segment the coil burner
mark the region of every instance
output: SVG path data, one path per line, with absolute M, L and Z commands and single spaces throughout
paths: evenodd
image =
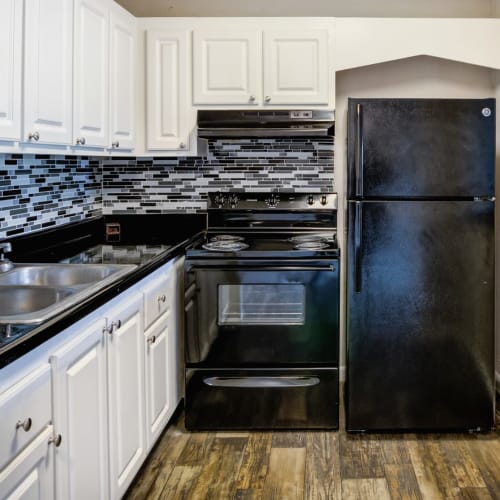
M 211 241 L 207 243 L 202 245 L 203 248 L 210 251 L 221 252 L 235 252 L 246 249 L 249 245 L 240 241 L 233 241 L 231 240 L 227 241 L 221 240 L 216 241 Z

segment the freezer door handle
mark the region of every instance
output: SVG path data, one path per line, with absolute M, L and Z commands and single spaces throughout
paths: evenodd
M 356 202 L 355 210 L 354 233 L 354 257 L 355 261 L 354 272 L 354 279 L 355 293 L 361 293 L 362 283 L 362 206 L 361 202 Z
M 363 132 L 362 128 L 363 124 L 362 119 L 362 105 L 358 103 L 357 108 L 357 130 L 356 159 L 355 168 L 356 172 L 355 193 L 356 196 L 362 196 L 363 192 L 363 173 L 364 155 Z

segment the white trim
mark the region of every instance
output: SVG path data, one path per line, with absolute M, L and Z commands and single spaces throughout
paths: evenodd
M 339 369 L 339 381 L 341 382 L 345 382 L 346 380 L 346 367 L 344 366 L 340 366 Z M 500 378 L 498 378 L 498 385 L 500 391 Z M 497 374 L 497 377 L 500 377 L 500 374 Z

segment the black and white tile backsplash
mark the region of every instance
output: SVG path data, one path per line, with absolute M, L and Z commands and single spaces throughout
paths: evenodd
M 53 226 L 81 220 L 103 214 L 138 213 L 166 213 L 179 210 L 190 211 L 206 208 L 206 194 L 210 191 L 238 190 L 243 191 L 302 191 L 323 192 L 332 191 L 334 179 L 333 158 L 334 145 L 332 138 L 316 139 L 247 139 L 210 141 L 207 156 L 178 158 L 94 158 L 70 156 L 35 155 L 0 155 L 0 239 Z
M 102 214 L 102 180 L 101 169 L 98 161 L 84 157 L 40 155 L 0 155 L 0 239 L 20 234 L 77 221 Z

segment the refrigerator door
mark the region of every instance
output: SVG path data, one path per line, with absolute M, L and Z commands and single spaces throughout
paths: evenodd
M 346 420 L 347 431 L 433 429 L 490 429 L 494 423 L 494 256 L 493 223 L 494 203 L 489 201 L 372 201 L 348 203 L 349 240 L 348 245 L 348 286 Z
M 410 99 L 349 99 L 348 110 L 348 140 L 349 198 L 390 198 L 447 197 L 452 198 L 482 196 L 492 196 L 494 192 L 495 116 L 495 99 Z

